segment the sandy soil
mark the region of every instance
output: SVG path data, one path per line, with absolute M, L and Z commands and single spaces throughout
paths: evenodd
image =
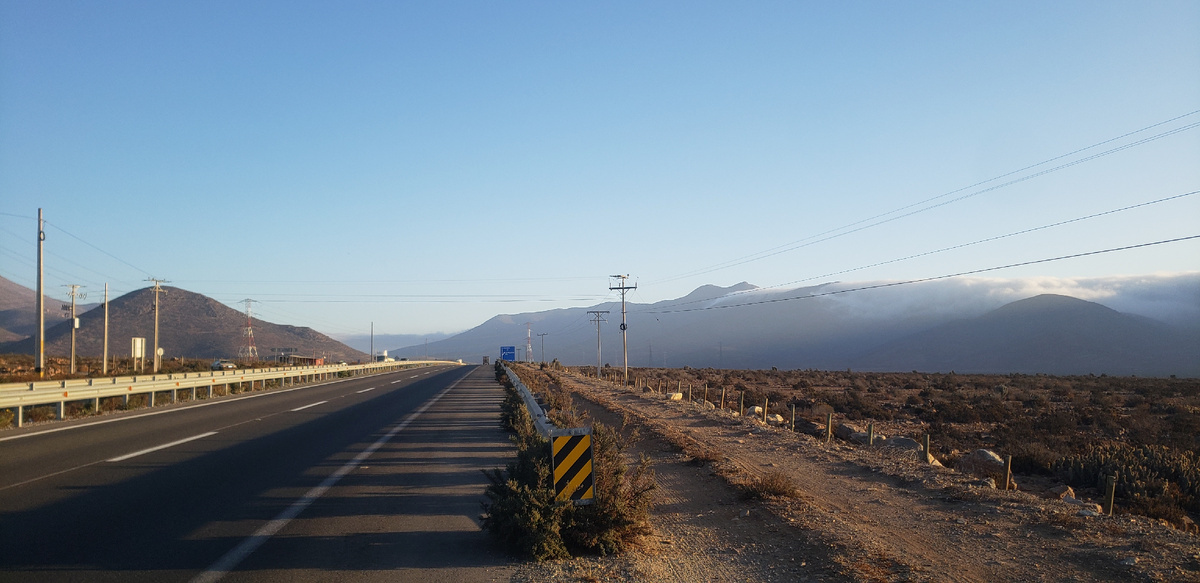
M 1126 515 L 1091 516 L 1076 506 L 1018 491 L 997 490 L 975 477 L 923 463 L 917 453 L 851 444 L 836 439 L 831 443 L 686 401 L 671 401 L 658 394 L 637 392 L 594 379 L 556 372 L 580 408 L 601 422 L 620 427 L 625 420 L 643 436 L 631 449 L 633 457 L 644 451 L 652 458 L 660 487 L 653 515 L 655 533 L 639 550 L 620 557 L 589 557 L 523 566 L 512 580 L 521 582 L 634 580 L 639 581 L 1181 581 L 1200 582 L 1200 537 L 1169 528 L 1151 519 Z M 748 500 L 742 486 L 772 472 L 782 472 L 799 490 L 798 496 Z

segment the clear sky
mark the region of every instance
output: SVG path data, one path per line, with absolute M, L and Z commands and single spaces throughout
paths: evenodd
M 819 282 L 922 278 L 1200 234 L 1200 180 L 1200 2 L 1180 2 L 368 2 L 77 2 L 0 0 L 0 275 L 33 288 L 37 208 L 47 214 L 47 290 L 65 299 L 65 284 L 85 284 L 91 302 L 108 282 L 114 295 L 138 289 L 152 276 L 232 305 L 251 297 L 261 318 L 334 333 L 425 333 L 468 329 L 494 315 L 593 304 L 610 297 L 608 274 L 629 273 L 640 288 L 629 297 L 641 303 L 677 297 L 702 284 L 811 285 Z M 1096 277 L 1200 270 L 1200 239 L 1131 250 L 991 272 L 988 277 Z M 978 245 L 865 269 L 860 267 L 1181 195 L 1175 199 Z

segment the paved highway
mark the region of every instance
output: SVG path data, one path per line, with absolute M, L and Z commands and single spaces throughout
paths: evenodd
M 497 424 L 501 392 L 489 367 L 430 367 L 170 407 L 0 432 L 0 581 L 250 581 L 334 580 L 343 581 L 508 581 L 513 567 L 478 528 L 485 479 L 480 470 L 503 465 L 513 448 Z

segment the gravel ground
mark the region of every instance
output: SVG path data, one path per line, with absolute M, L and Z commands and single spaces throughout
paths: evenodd
M 521 566 L 513 582 L 612 581 L 1200 581 L 1200 539 L 1146 518 L 1130 516 L 1089 516 L 1078 507 L 1019 491 L 995 490 L 976 478 L 921 462 L 915 453 L 820 440 L 693 403 L 668 400 L 658 394 L 637 392 L 594 379 L 556 372 L 559 382 L 574 394 L 577 407 L 600 421 L 620 428 L 624 419 L 643 436 L 630 449 L 634 457 L 643 452 L 651 457 L 660 487 L 652 517 L 655 532 L 638 550 L 619 557 L 587 557 Z M 749 500 L 743 495 L 745 483 L 778 472 L 798 488 L 798 496 Z M 542 374 L 528 368 L 518 368 L 519 374 Z

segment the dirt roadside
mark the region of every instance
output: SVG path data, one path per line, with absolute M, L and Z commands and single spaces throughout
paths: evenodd
M 671 401 L 652 393 L 635 392 L 604 382 L 559 372 L 556 377 L 575 397 L 577 406 L 597 420 L 618 427 L 627 419 L 643 437 L 630 448 L 633 455 L 650 455 L 661 487 L 653 516 L 656 533 L 640 550 L 623 557 L 573 559 L 521 567 L 514 582 L 635 580 L 650 581 L 1200 581 L 1200 538 L 1164 526 L 1150 519 L 1125 515 L 1106 517 L 1086 516 L 1078 507 L 1016 491 L 1006 492 L 982 485 L 979 479 L 917 461 L 916 454 L 838 442 L 826 445 L 813 438 L 689 402 Z M 799 489 L 799 497 L 746 501 L 738 485 L 771 472 L 784 472 Z

